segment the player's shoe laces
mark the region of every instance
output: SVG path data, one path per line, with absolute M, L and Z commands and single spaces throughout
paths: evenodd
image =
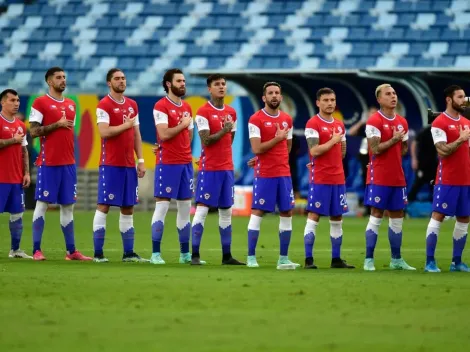
M 20 258 L 29 259 L 33 259 L 33 257 L 26 254 L 23 250 L 19 249 L 17 250 L 10 250 L 9 254 L 9 258 Z
M 232 257 L 227 258 L 222 260 L 222 265 L 246 265 L 245 263 L 241 262 L 234 258 Z
M 38 261 L 42 261 L 46 260 L 46 258 L 43 254 L 42 251 L 38 250 L 34 252 L 33 256 L 33 260 Z
M 255 256 L 247 256 L 247 267 L 256 268 L 260 267 L 259 266 L 259 264 L 258 264 Z
M 314 263 L 313 257 L 309 257 L 305 259 L 305 262 L 304 269 L 317 269 L 317 267 Z
M 344 268 L 353 269 L 356 267 L 347 263 L 346 260 L 344 260 L 340 258 L 332 258 L 331 264 L 330 268 Z
M 441 271 L 437 266 L 436 261 L 433 260 L 429 262 L 425 265 L 425 267 L 424 271 L 426 272 L 430 272 L 435 273 L 441 272 Z
M 376 270 L 373 258 L 365 258 L 364 263 L 363 269 L 366 271 L 374 271 Z
M 110 261 L 105 257 L 103 256 L 105 255 L 98 255 L 100 256 L 96 256 L 93 258 L 93 262 L 100 263 L 106 263 Z
M 165 264 L 165 262 L 161 256 L 160 252 L 154 252 L 156 253 L 152 253 L 152 255 L 150 259 L 150 263 L 160 265 Z
M 280 256 L 277 263 L 277 269 L 280 270 L 294 270 L 298 267 L 300 267 L 300 264 L 290 261 L 287 256 Z
M 455 264 L 453 261 L 450 266 L 450 271 L 453 272 L 470 272 L 470 268 L 464 263 L 462 262 L 459 264 Z
M 395 270 L 407 270 L 414 271 L 417 269 L 413 267 L 412 267 L 406 263 L 404 259 L 402 258 L 398 259 L 392 258 L 390 263 L 389 265 L 390 269 Z
M 71 255 L 68 251 L 65 259 L 66 260 L 70 261 L 71 260 L 86 261 L 90 261 L 94 258 L 91 257 L 88 257 L 76 250 Z
M 149 262 L 149 260 L 141 257 L 136 253 L 134 252 L 130 252 L 128 253 L 124 253 L 122 259 L 123 262 L 137 262 L 142 263 Z

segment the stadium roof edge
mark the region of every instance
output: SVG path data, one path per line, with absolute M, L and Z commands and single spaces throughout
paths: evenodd
M 313 70 L 295 69 L 254 69 L 242 70 L 224 69 L 216 70 L 218 69 L 192 70 L 187 71 L 189 74 L 195 76 L 204 76 L 216 73 L 234 76 L 245 75 L 251 75 L 255 74 L 257 75 L 272 74 L 285 75 L 308 74 L 356 74 L 361 71 L 370 72 L 395 73 L 401 73 L 405 72 L 412 73 L 435 72 L 470 73 L 470 66 L 467 68 L 462 67 L 458 68 L 438 68 L 434 67 L 406 68 L 381 68 L 371 67 L 364 70 L 352 69 L 317 69 Z

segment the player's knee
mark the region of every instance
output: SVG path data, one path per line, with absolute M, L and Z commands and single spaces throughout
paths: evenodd
M 389 227 L 395 232 L 401 232 L 403 227 L 403 218 L 389 218 Z
M 203 222 L 204 222 L 208 214 L 209 210 L 209 208 L 205 206 L 198 205 L 196 209 L 196 211 L 194 217 L 195 220 L 198 219 Z
M 372 215 L 371 215 L 369 219 L 369 223 L 372 225 L 379 227 L 381 225 L 382 219 L 381 217 L 376 217 Z
M 252 215 L 254 215 L 258 217 L 263 217 L 264 213 L 264 211 L 259 209 L 252 209 L 251 214 Z
M 102 204 L 98 204 L 97 206 L 97 210 L 105 214 L 108 214 L 110 207 L 109 205 Z
M 280 212 L 280 216 L 283 217 L 292 217 L 292 210 L 291 210 L 284 212 Z
M 133 207 L 121 207 L 120 210 L 121 214 L 126 215 L 133 215 L 134 209 Z M 109 211 L 109 208 L 108 209 Z
M 308 219 L 312 220 L 316 222 L 319 222 L 320 218 L 320 215 L 316 213 L 312 212 L 309 212 L 308 215 Z
M 373 207 L 371 209 L 371 215 L 377 218 L 382 218 L 384 213 L 384 210 Z
M 445 218 L 445 214 L 444 214 L 437 212 L 433 212 L 431 218 L 439 222 L 443 222 Z

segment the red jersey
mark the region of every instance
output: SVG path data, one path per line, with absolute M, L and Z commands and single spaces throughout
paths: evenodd
M 345 185 L 345 178 L 342 160 L 341 143 L 335 145 L 328 151 L 322 155 L 314 158 L 311 156 L 312 167 L 309 181 L 318 184 L 341 185 Z M 324 119 L 318 114 L 308 120 L 305 131 L 305 138 L 318 138 L 320 145 L 328 142 L 331 138 L 334 131 L 343 134 L 341 141 L 347 141 L 344 135 L 345 131 L 344 124 L 338 120 L 328 121 Z
M 192 161 L 191 148 L 190 132 L 193 128 L 193 121 L 187 128 L 169 140 L 163 141 L 158 137 L 158 131 L 157 134 L 157 141 L 160 146 L 159 152 L 156 158 L 156 164 L 186 164 Z M 180 123 L 181 118 L 188 116 L 192 116 L 192 110 L 189 104 L 183 100 L 180 105 L 179 105 L 171 101 L 167 96 L 159 100 L 155 105 L 153 113 L 154 114 L 155 126 L 162 124 L 167 124 L 170 129 L 176 126 Z
M 398 142 L 382 153 L 374 156 L 369 149 L 370 161 L 367 174 L 367 184 L 371 184 L 385 186 L 402 187 L 406 186 L 406 182 L 402 165 L 402 157 L 401 153 L 402 147 L 402 142 Z M 381 143 L 388 141 L 393 137 L 394 130 L 404 130 L 406 133 L 402 141 L 408 141 L 408 125 L 406 119 L 400 115 L 396 115 L 392 118 L 385 116 L 380 110 L 369 118 L 366 124 L 366 134 L 367 138 L 378 137 L 380 138 Z
M 436 178 L 436 184 L 456 186 L 470 186 L 470 155 L 469 142 L 465 142 L 459 146 L 453 154 L 443 158 L 439 157 L 439 163 Z M 460 135 L 460 127 L 466 129 L 470 129 L 470 121 L 461 115 L 456 120 L 444 112 L 436 118 L 432 124 L 431 130 L 433 138 L 434 144 L 440 142 L 451 143 L 457 140 Z
M 101 156 L 100 165 L 105 165 L 123 167 L 135 167 L 134 146 L 134 128 L 129 128 L 122 133 L 116 136 L 110 138 L 102 139 L 101 150 Z M 108 95 L 99 102 L 96 112 L 97 119 L 97 123 L 106 123 L 110 126 L 118 126 L 124 123 L 124 118 L 135 118 L 134 126 L 139 126 L 139 114 L 137 105 L 134 100 L 124 97 L 123 102 L 118 102 Z
M 21 144 L 16 143 L 0 149 L 0 165 L 2 166 L 0 169 L 0 183 L 13 184 L 22 184 L 24 175 L 22 147 L 28 145 L 26 138 L 26 128 L 23 122 L 15 118 L 12 121 L 8 120 L 0 113 L 0 139 L 5 140 L 13 138 L 17 131 L 25 135 Z
M 257 155 L 255 170 L 255 177 L 264 177 L 269 178 L 290 176 L 289 155 L 287 145 L 287 140 L 283 140 L 277 144 L 267 152 Z M 282 129 L 289 128 L 288 139 L 292 139 L 292 117 L 286 113 L 281 111 L 275 116 L 268 114 L 263 108 L 250 117 L 249 122 L 249 138 L 260 138 L 262 143 L 270 140 L 274 138 L 277 130 L 277 125 Z
M 59 128 L 45 136 L 40 137 L 40 152 L 36 162 L 36 166 L 44 165 L 51 166 L 70 165 L 75 164 L 74 147 L 74 129 Z M 64 117 L 69 120 L 74 121 L 75 126 L 76 106 L 73 100 L 66 98 L 60 101 L 47 94 L 47 95 L 36 98 L 32 105 L 29 118 L 29 122 L 36 122 L 44 126 L 48 126 L 57 122 Z
M 209 146 L 202 145 L 202 149 L 199 168 L 202 170 L 215 171 L 233 170 L 232 149 L 232 133 L 227 133 L 217 142 Z M 207 130 L 211 135 L 216 133 L 223 129 L 224 121 L 226 120 L 234 122 L 232 132 L 236 132 L 236 112 L 232 107 L 225 105 L 220 110 L 208 102 L 198 110 L 196 116 L 196 123 L 199 131 Z

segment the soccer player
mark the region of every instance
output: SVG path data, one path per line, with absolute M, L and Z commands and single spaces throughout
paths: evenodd
M 279 234 L 280 246 L 280 255 L 277 265 L 277 269 L 294 269 L 301 265 L 288 260 L 288 251 L 292 230 L 292 209 L 295 205 L 288 157 L 292 142 L 292 117 L 278 109 L 282 101 L 281 86 L 276 82 L 269 82 L 264 85 L 262 99 L 265 104 L 264 108 L 252 115 L 249 120 L 249 135 L 252 151 L 256 155 L 255 170 L 255 176 L 253 186 L 253 196 L 251 217 L 248 226 L 248 248 L 247 267 L 259 267 L 255 254 L 262 218 L 265 212 L 274 212 L 277 204 L 280 214 Z
M 77 179 L 74 152 L 74 129 L 76 114 L 76 107 L 74 101 L 63 96 L 63 92 L 66 88 L 66 77 L 63 69 L 59 67 L 52 67 L 45 73 L 45 80 L 49 87 L 49 93 L 35 99 L 32 105 L 29 118 L 30 124 L 30 132 L 32 138 L 40 137 L 40 152 L 36 162 L 38 171 L 35 197 L 37 201 L 33 216 L 33 260 L 46 260 L 41 250 L 41 241 L 44 229 L 46 212 L 48 208 L 48 203 L 60 205 L 60 222 L 64 236 L 67 252 L 65 260 L 89 260 L 93 258 L 82 255 L 75 247 L 73 213 L 74 204 L 77 196 L 76 191 Z
M 134 205 L 138 203 L 138 178 L 144 177 L 146 171 L 144 164 L 141 133 L 139 127 L 139 114 L 138 107 L 135 101 L 123 95 L 126 88 L 126 77 L 121 69 L 113 68 L 108 71 L 106 78 L 110 93 L 99 102 L 96 113 L 99 132 L 102 139 L 98 187 L 98 203 L 93 222 L 94 254 L 93 262 L 109 262 L 103 253 L 103 249 L 106 227 L 106 218 L 111 205 L 120 207 L 119 227 L 123 244 L 123 254 L 122 261 L 127 262 L 143 262 L 147 261 L 134 252 L 134 232 L 133 217 Z M 138 160 L 136 171 L 134 151 Z
M 458 86 L 453 85 L 445 89 L 446 105 L 446 110 L 437 117 L 432 124 L 431 130 L 433 138 L 439 157 L 439 163 L 435 182 L 433 202 L 433 212 L 427 228 L 426 239 L 427 256 L 425 270 L 427 272 L 439 272 L 434 255 L 441 224 L 446 216 L 456 216 L 456 221 L 453 233 L 453 256 L 450 271 L 470 272 L 469 268 L 462 260 L 462 254 L 466 243 L 470 212 L 470 151 L 469 147 L 470 129 L 470 121 L 461 115 L 464 111 L 465 97 L 464 90 Z
M 364 271 L 375 271 L 374 258 L 374 252 L 377 241 L 379 228 L 385 210 L 388 210 L 390 218 L 389 222 L 388 235 L 391 248 L 391 261 L 389 267 L 394 270 L 417 270 L 407 264 L 401 255 L 402 233 L 404 214 L 404 209 L 407 203 L 406 182 L 402 166 L 402 156 L 406 154 L 408 149 L 408 125 L 406 119 L 394 112 L 398 101 L 397 94 L 390 84 L 381 84 L 376 89 L 375 94 L 381 109 L 371 116 L 366 123 L 366 134 L 368 142 L 370 160 L 367 178 L 367 184 L 365 192 L 365 204 L 371 207 L 371 215 L 366 230 L 366 257 L 364 263 Z
M 234 178 L 232 154 L 232 144 L 236 129 L 236 111 L 231 107 L 223 103 L 227 88 L 225 78 L 218 73 L 207 77 L 207 84 L 211 99 L 197 111 L 196 122 L 202 146 L 202 151 L 199 163 L 199 172 L 197 180 L 195 199 L 197 206 L 192 225 L 192 265 L 200 265 L 200 245 L 204 229 L 204 224 L 210 207 L 218 207 L 219 217 L 219 230 L 222 249 L 222 264 L 231 265 L 245 265 L 231 256 L 232 227 L 231 223 L 234 198 Z
M 152 264 L 166 264 L 161 255 L 161 243 L 163 235 L 165 218 L 168 211 L 171 199 L 176 199 L 177 207 L 177 224 L 180 246 L 180 263 L 191 263 L 191 256 L 189 249 L 189 244 L 191 228 L 190 217 L 191 200 L 193 193 L 193 173 L 191 147 L 191 143 L 193 135 L 193 125 L 192 110 L 189 104 L 181 99 L 186 93 L 186 84 L 183 72 L 179 69 L 175 68 L 166 71 L 162 81 L 163 87 L 167 95 L 155 104 L 153 113 L 157 134 L 157 142 L 159 147 L 156 159 L 154 194 L 156 202 L 155 210 L 152 219 L 152 256 L 150 260 Z
M 316 95 L 317 99 L 316 104 L 319 109 L 319 113 L 307 121 L 305 133 L 311 157 L 310 180 L 307 208 L 308 217 L 304 232 L 305 264 L 305 269 L 314 269 L 318 267 L 314 264 L 313 251 L 317 226 L 321 216 L 330 216 L 330 237 L 332 248 L 332 255 L 331 268 L 355 268 L 340 258 L 343 231 L 342 226 L 342 215 L 348 211 L 346 199 L 345 177 L 342 160 L 346 153 L 346 141 L 344 124 L 333 117 L 336 106 L 336 94 L 331 88 L 321 88 Z
M 23 230 L 24 194 L 23 189 L 30 186 L 29 157 L 27 147 L 27 142 L 25 137 L 26 129 L 25 124 L 15 117 L 18 111 L 20 104 L 20 100 L 17 92 L 12 89 L 6 89 L 0 93 L 0 100 L 2 108 L 0 114 L 0 163 L 2 167 L 0 170 L 0 213 L 9 212 L 10 214 L 9 226 L 11 238 L 11 249 L 9 253 L 9 258 L 23 258 L 32 259 L 32 256 L 27 255 L 24 251 L 19 248 Z

